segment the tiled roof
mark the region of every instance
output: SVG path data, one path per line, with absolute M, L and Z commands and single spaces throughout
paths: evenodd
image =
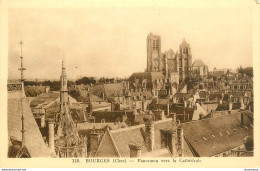
M 78 101 L 84 102 L 88 102 L 86 103 L 91 102 L 103 102 L 104 100 L 96 95 L 92 93 L 87 92 L 89 91 L 82 89 L 80 89 L 78 90 L 80 95 L 78 99 L 80 100 Z M 89 93 L 89 97 L 88 98 L 88 93 Z
M 193 67 L 197 67 L 206 66 L 204 62 L 202 60 L 198 59 L 197 61 L 196 59 L 192 65 Z
M 145 79 L 147 80 L 146 87 L 148 90 L 153 88 L 153 84 L 155 81 L 156 80 L 160 80 L 158 79 L 162 80 L 166 78 L 165 77 L 161 72 L 141 72 L 137 73 L 133 73 L 129 78 L 129 81 L 133 83 L 134 81 L 135 83 L 135 79 L 138 79 L 139 81 L 139 85 L 141 80 Z M 130 85 L 130 88 L 134 87 L 131 83 Z
M 129 144 L 136 144 L 141 145 L 141 152 L 144 153 L 148 152 L 147 148 L 145 144 L 144 136 L 145 126 L 144 124 L 135 126 L 132 127 L 115 130 L 110 131 L 112 137 L 121 157 L 129 157 L 130 153 Z M 161 149 L 161 141 L 160 130 L 165 129 L 169 129 L 173 128 L 172 119 L 164 119 L 166 120 L 155 121 L 154 124 L 154 136 L 155 140 L 154 141 L 155 145 L 154 149 L 155 151 Z
M 46 101 L 54 101 L 60 97 L 60 93 L 59 92 L 55 93 L 57 92 L 52 92 L 50 93 L 43 93 L 39 95 L 36 99 L 32 100 L 31 104 L 29 105 L 32 107 L 37 106 L 37 105 Z
M 183 99 L 183 98 L 187 99 L 193 96 L 192 95 L 191 93 L 176 93 L 174 96 L 178 99 Z
M 225 103 L 226 104 L 219 104 L 216 109 L 216 111 L 222 111 L 229 110 L 229 104 Z M 235 110 L 240 109 L 240 103 L 233 103 L 232 106 L 232 110 Z
M 184 135 L 186 142 L 191 145 L 195 152 L 197 153 L 198 157 L 206 157 L 213 156 L 226 151 L 234 148 L 243 144 L 243 140 L 245 136 L 253 134 L 253 129 L 250 124 L 254 123 L 248 117 L 244 116 L 244 125 L 248 127 L 241 128 L 241 116 L 239 112 L 235 114 L 231 114 L 218 117 L 191 122 L 184 123 L 180 124 L 184 131 Z
M 24 88 L 26 97 L 35 97 L 41 94 L 42 93 L 46 92 L 46 88 L 51 88 L 48 86 L 25 86 Z
M 222 94 L 220 93 L 211 93 L 209 96 L 209 100 L 214 100 L 219 99 L 219 101 L 222 97 Z
M 207 97 L 208 93 L 209 92 L 204 91 L 200 91 L 199 94 L 200 99 L 201 98 L 205 98 L 204 99 Z
M 122 121 L 121 119 L 123 119 L 123 116 L 126 114 L 128 120 L 132 123 L 134 122 L 134 117 L 135 119 L 134 112 L 132 111 L 94 111 L 96 112 L 92 112 L 92 117 L 93 115 L 96 119 L 94 120 L 98 123 L 101 122 L 102 119 L 105 119 L 105 122 L 116 122 L 119 118 Z
M 123 92 L 124 88 L 122 83 L 111 83 L 109 84 L 104 84 L 104 89 L 106 97 L 119 97 L 123 95 Z
M 187 121 L 191 121 L 193 117 L 194 112 L 194 108 L 181 107 L 175 106 L 177 107 L 172 107 L 169 109 L 170 113 L 176 113 L 177 115 L 176 114 L 176 119 L 182 121 L 180 122 Z M 185 116 L 184 114 L 185 112 Z
M 44 142 L 39 129 L 32 113 L 27 100 L 23 99 L 22 103 L 23 105 L 21 107 L 21 98 L 20 100 L 21 93 L 19 92 L 11 92 L 16 94 L 11 97 L 13 98 L 9 98 L 8 96 L 8 137 L 10 138 L 11 136 L 15 137 L 18 141 L 22 141 L 22 135 L 21 131 L 22 125 L 21 119 L 22 113 L 23 110 L 24 119 L 25 131 L 25 145 L 30 153 L 31 157 L 48 157 L 52 156 L 49 154 L 51 154 L 49 149 Z
M 127 127 L 129 127 L 123 122 L 113 123 L 109 122 L 111 123 L 90 123 L 86 122 L 84 123 L 77 123 L 77 129 L 80 130 L 93 130 L 91 129 L 95 128 L 95 130 L 99 130 L 104 129 L 107 127 L 113 130 L 114 129 L 122 128 Z

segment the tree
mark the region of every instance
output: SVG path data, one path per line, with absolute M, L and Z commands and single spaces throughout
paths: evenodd
M 243 68 L 242 67 L 241 65 L 238 69 L 238 73 L 242 74 L 243 76 L 244 74 L 249 77 L 253 77 L 253 67 L 249 67 Z
M 94 77 L 82 77 L 84 78 L 77 79 L 75 83 L 76 83 L 76 85 L 84 84 L 85 85 L 92 84 L 96 84 L 96 79 L 95 81 Z

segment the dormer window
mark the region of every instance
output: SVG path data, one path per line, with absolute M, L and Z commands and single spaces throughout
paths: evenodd
M 215 135 L 212 134 L 211 136 L 214 138 L 215 138 Z
M 248 127 L 246 126 L 245 127 L 248 131 Z
M 231 133 L 228 131 L 225 132 L 229 135 Z
M 219 133 L 220 136 L 223 136 L 222 133 Z
M 202 138 L 206 141 L 207 140 L 206 137 L 204 137 Z

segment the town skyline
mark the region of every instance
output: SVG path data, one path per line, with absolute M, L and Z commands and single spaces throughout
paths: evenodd
M 211 11 L 207 9 L 200 11 L 197 9 L 186 10 L 188 9 L 174 11 L 159 9 L 129 9 L 104 9 L 100 12 L 94 9 L 85 10 L 83 9 L 76 10 L 71 9 L 55 10 L 48 9 L 32 10 L 10 10 L 9 30 L 9 52 L 8 79 L 18 79 L 18 72 L 20 51 L 20 47 L 18 43 L 21 39 L 24 43 L 23 48 L 24 64 L 27 69 L 25 72 L 27 79 L 57 79 L 60 73 L 59 68 L 62 58 L 65 58 L 67 69 L 71 72 L 67 75 L 72 79 L 76 79 L 84 76 L 95 77 L 118 77 L 123 78 L 128 77 L 134 72 L 143 72 L 146 68 L 146 37 L 150 32 L 161 36 L 162 52 L 171 49 L 175 52 L 179 50 L 179 46 L 184 38 L 191 46 L 191 50 L 193 58 L 193 62 L 197 59 L 201 59 L 211 70 L 215 67 L 236 69 L 240 66 L 245 67 L 252 67 L 252 40 L 251 31 L 252 23 L 251 18 L 252 12 L 245 7 L 243 16 L 234 18 L 233 15 L 237 15 L 234 9 L 215 9 Z M 195 17 L 199 17 L 203 13 L 207 13 L 209 16 L 202 16 L 205 23 L 194 21 Z M 152 18 L 143 22 L 144 17 Z M 171 27 L 168 28 L 164 26 L 167 22 Z M 79 17 L 83 15 L 89 16 L 86 18 Z M 136 27 L 128 27 L 129 24 Z M 213 20 L 218 17 L 218 21 Z M 170 14 L 174 17 L 169 18 Z M 16 20 L 18 16 L 20 20 Z M 176 25 L 175 22 L 180 23 Z

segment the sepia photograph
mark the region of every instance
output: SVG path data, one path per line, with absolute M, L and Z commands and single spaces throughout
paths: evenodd
M 92 161 L 99 159 L 119 158 L 131 163 L 131 158 L 137 158 L 139 162 L 150 162 L 162 158 L 171 159 L 187 158 L 199 160 L 205 157 L 255 158 L 255 133 L 254 123 L 255 99 L 254 30 L 254 11 L 251 4 L 257 5 L 257 0 L 250 2 L 241 1 L 239 5 L 232 6 L 228 2 L 207 7 L 189 4 L 187 7 L 172 3 L 156 6 L 153 1 L 141 6 L 125 5 L 119 7 L 115 4 L 104 6 L 51 7 L 47 6 L 12 8 L 7 8 L 7 69 L 6 73 L 7 93 L 7 125 L 5 141 L 6 147 L 4 156 L 8 158 L 71 158 Z

